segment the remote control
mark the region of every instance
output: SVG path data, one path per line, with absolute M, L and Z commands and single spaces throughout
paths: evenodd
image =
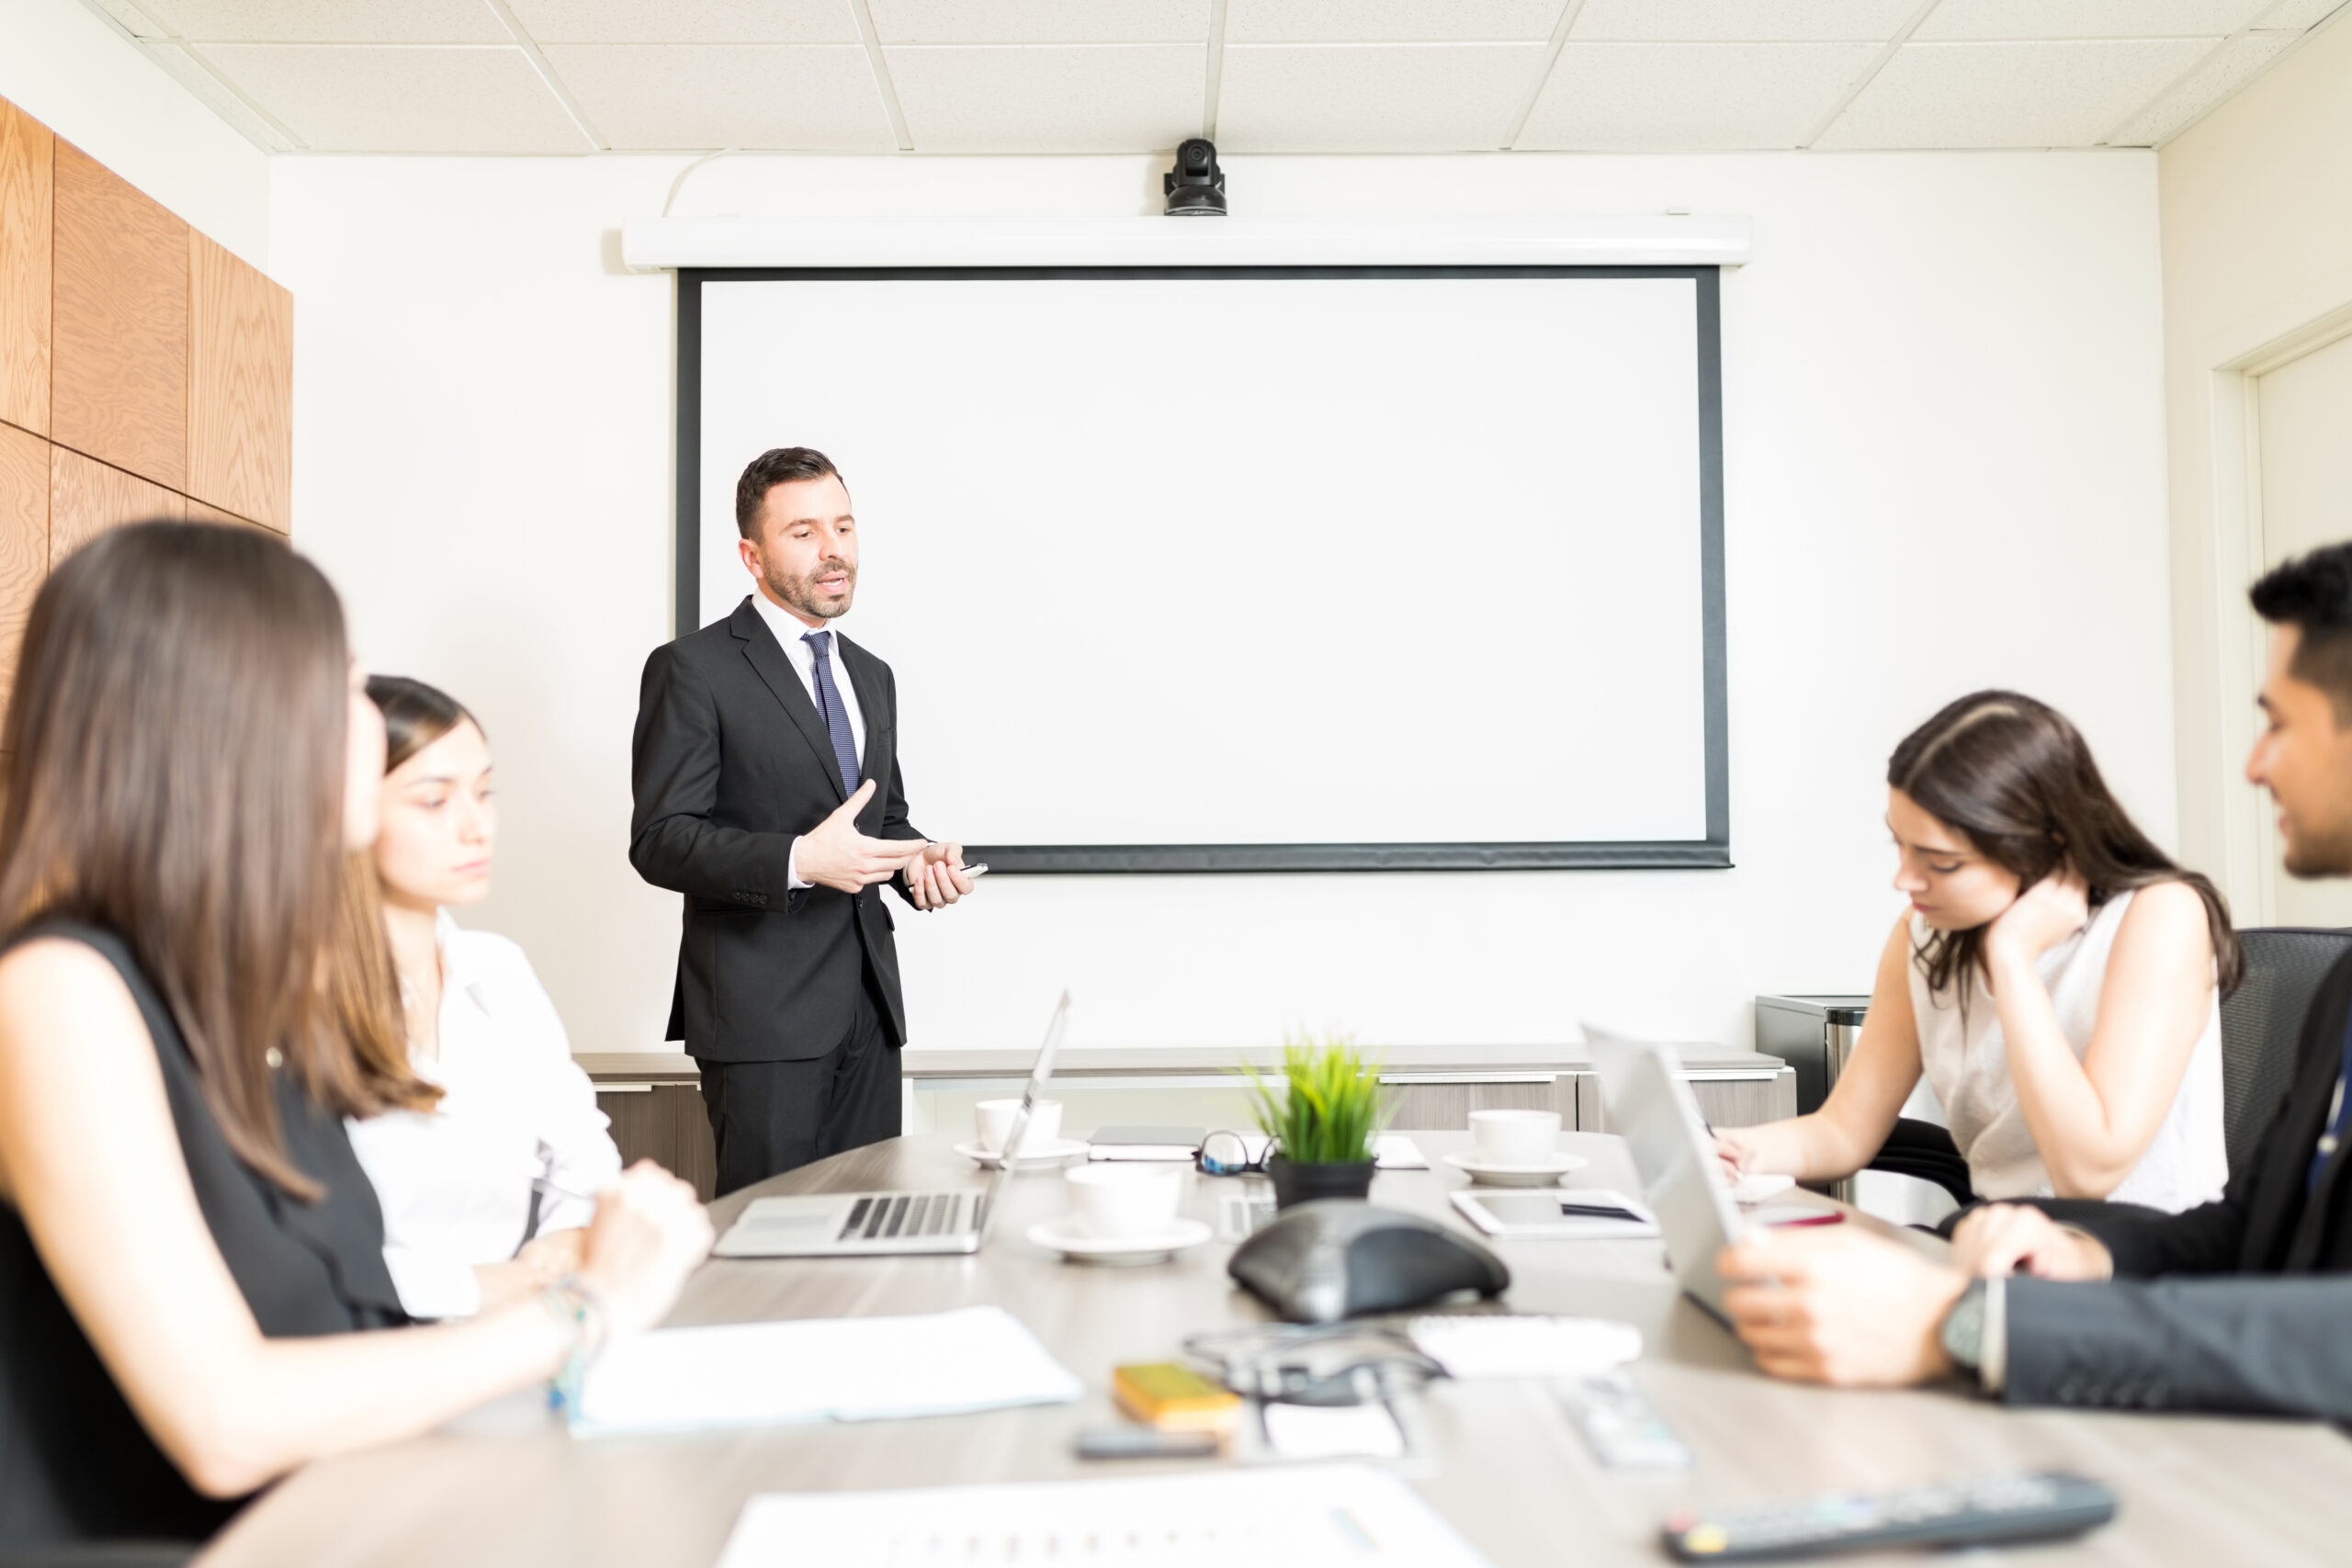
M 1758 1561 L 1901 1545 L 1965 1546 L 2076 1535 L 2110 1520 L 2117 1510 L 2114 1494 L 2101 1483 L 2061 1472 L 2000 1472 L 1872 1494 L 1846 1494 L 1676 1516 L 1662 1528 L 1664 1542 L 1674 1557 L 1686 1562 Z
M 1622 1371 L 1589 1377 L 1562 1386 L 1561 1398 L 1599 1463 L 1612 1469 L 1686 1469 L 1692 1463 L 1690 1451 L 1650 1402 Z

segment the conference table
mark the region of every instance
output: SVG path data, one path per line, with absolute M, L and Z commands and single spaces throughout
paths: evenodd
M 760 1493 L 1027 1482 L 1180 1471 L 1215 1461 L 1079 1461 L 1070 1450 L 1077 1430 L 1119 1419 L 1108 1393 L 1115 1364 L 1173 1359 L 1186 1335 L 1268 1320 L 1224 1272 L 1234 1244 L 1219 1238 L 1147 1268 L 1069 1264 L 1025 1234 L 1068 1207 L 1057 1171 L 1016 1176 L 995 1232 L 978 1256 L 809 1260 L 712 1260 L 688 1282 L 671 1325 L 1001 1306 L 1026 1324 L 1088 1389 L 1078 1404 L 908 1421 L 768 1427 L 656 1436 L 572 1438 L 533 1395 L 503 1400 L 428 1436 L 310 1465 L 251 1506 L 200 1561 L 213 1568 L 485 1562 L 507 1568 L 710 1568 L 746 1500 Z M 1596 1462 L 1548 1383 L 1510 1381 L 1431 1383 L 1415 1414 L 1430 1456 L 1408 1473 L 1422 1496 L 1497 1565 L 1658 1563 L 1658 1521 L 1681 1505 L 1728 1505 L 1831 1489 L 1883 1487 L 2006 1467 L 2067 1468 L 2109 1483 L 2121 1497 L 2118 1520 L 2075 1543 L 2005 1550 L 2003 1563 L 2214 1564 L 2343 1562 L 2352 1548 L 2352 1442 L 2322 1423 L 2002 1408 L 1958 1387 L 1897 1392 L 1830 1391 L 1761 1378 L 1726 1330 L 1677 1292 L 1655 1240 L 1492 1242 L 1512 1270 L 1510 1310 L 1619 1318 L 1640 1327 L 1645 1348 L 1632 1375 L 1695 1457 L 1687 1472 L 1611 1471 Z M 715 1203 L 720 1231 L 752 1196 L 882 1187 L 982 1186 L 988 1179 L 942 1136 L 916 1136 L 849 1152 Z M 1411 1133 L 1434 1168 L 1378 1174 L 1373 1201 L 1460 1224 L 1447 1194 L 1467 1182 L 1440 1157 L 1468 1145 L 1463 1133 Z M 1621 1141 L 1602 1134 L 1566 1134 L 1562 1146 L 1591 1161 L 1568 1185 L 1632 1190 L 1635 1181 Z M 1193 1178 L 1186 1212 L 1215 1223 L 1229 1179 Z

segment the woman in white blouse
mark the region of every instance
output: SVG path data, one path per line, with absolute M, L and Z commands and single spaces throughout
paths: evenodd
M 1887 936 L 1860 1040 L 1821 1109 L 1794 1120 L 1717 1132 L 1718 1151 L 1734 1171 L 1833 1180 L 1870 1163 L 1895 1127 L 1899 1109 L 1924 1074 L 1939 1097 L 1977 1200 L 2095 1199 L 2178 1212 L 2219 1198 L 2226 1179 L 2218 1000 L 2239 975 L 2238 948 L 2222 902 L 2208 879 L 2175 865 L 2132 822 L 2105 784 L 2080 733 L 2052 707 L 2018 694 L 1990 690 L 1954 701 L 1905 740 L 1890 759 L 1888 825 L 1899 852 L 1895 886 L 1910 902 Z
M 397 972 L 413 1068 L 444 1093 L 434 1111 L 392 1112 L 349 1124 L 351 1143 L 377 1190 L 384 1218 L 387 1263 L 406 1311 L 419 1318 L 461 1317 L 562 1278 L 576 1269 L 582 1231 L 594 1213 L 587 1197 L 616 1178 L 621 1161 L 587 1077 L 572 1060 L 562 1022 L 519 946 L 503 937 L 459 928 L 447 910 L 488 897 L 496 826 L 490 751 L 481 725 L 447 694 L 413 679 L 377 676 L 367 688 L 386 719 L 388 748 L 381 829 L 373 852 L 391 961 Z

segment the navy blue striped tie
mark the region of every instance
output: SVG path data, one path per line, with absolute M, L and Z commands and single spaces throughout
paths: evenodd
M 821 716 L 824 719 L 846 795 L 856 792 L 860 766 L 855 741 L 831 668 L 830 630 L 805 633 L 802 639 L 814 653 L 814 686 Z

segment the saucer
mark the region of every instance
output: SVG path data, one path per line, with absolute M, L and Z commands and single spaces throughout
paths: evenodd
M 1794 1186 L 1794 1179 L 1789 1175 L 1773 1173 L 1751 1173 L 1741 1177 L 1732 1187 L 1732 1197 L 1740 1205 L 1752 1205 L 1768 1201 L 1789 1191 Z
M 1057 1167 L 1073 1157 L 1085 1155 L 1091 1146 L 1085 1139 L 1059 1138 L 1018 1156 L 1013 1162 L 1015 1171 L 1043 1169 Z M 988 1168 L 997 1168 L 1003 1163 L 1001 1154 L 988 1148 L 974 1140 L 953 1145 L 954 1151 Z
M 1458 1152 L 1443 1155 L 1444 1162 L 1470 1175 L 1476 1184 L 1496 1187 L 1545 1187 L 1556 1185 L 1562 1177 L 1589 1164 L 1586 1157 L 1570 1155 L 1555 1155 L 1551 1159 L 1540 1162 L 1502 1164 L 1483 1162 L 1474 1152 Z
M 1212 1226 L 1193 1219 L 1177 1218 L 1167 1231 L 1146 1237 L 1099 1238 L 1080 1233 L 1076 1215 L 1068 1214 L 1033 1225 L 1027 1233 L 1033 1242 L 1060 1253 L 1069 1261 L 1111 1265 L 1136 1265 L 1158 1262 L 1212 1237 Z

